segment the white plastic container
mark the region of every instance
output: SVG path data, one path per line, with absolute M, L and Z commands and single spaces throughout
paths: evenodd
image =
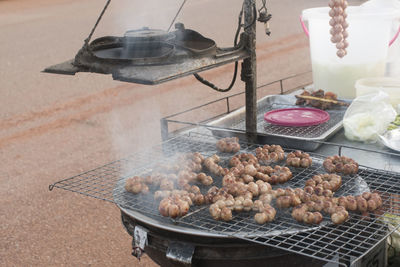
M 389 47 L 387 62 L 386 60 L 386 65 L 385 76 L 394 77 L 400 77 L 400 38 L 397 38 L 397 40 L 390 40 L 394 43 Z M 363 7 L 371 9 L 382 8 L 391 8 L 395 9 L 400 10 L 400 0 L 370 0 L 362 4 Z M 400 15 L 396 18 L 395 18 L 392 24 L 391 35 L 395 36 L 399 33 L 400 23 Z
M 360 96 L 378 92 L 380 90 L 385 92 L 389 95 L 390 101 L 392 105 L 396 110 L 400 104 L 400 78 L 382 77 L 373 77 L 371 78 L 364 78 L 357 80 L 355 84 L 356 92 L 357 97 Z
M 347 20 L 349 26 L 347 30 L 349 34 L 348 40 L 349 44 L 346 57 L 341 58 L 337 57 L 335 44 L 330 42 L 329 7 L 315 8 L 303 10 L 302 17 L 303 21 L 308 21 L 313 78 L 315 89 L 320 89 L 333 92 L 337 94 L 339 98 L 351 99 L 356 97 L 355 84 L 356 80 L 365 77 L 372 77 L 383 76 L 385 71 L 385 66 L 390 39 L 390 33 L 393 19 L 399 15 L 397 10 L 384 8 L 374 10 L 353 6 L 346 9 L 348 15 Z

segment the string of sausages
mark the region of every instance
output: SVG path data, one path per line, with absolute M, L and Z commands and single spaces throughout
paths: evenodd
M 329 3 L 330 10 L 329 13 L 330 19 L 329 23 L 331 27 L 330 31 L 331 37 L 331 42 L 336 44 L 337 52 L 337 57 L 343 58 L 347 53 L 346 49 L 349 45 L 347 41 L 348 34 L 347 29 L 349 25 L 346 20 L 347 16 L 346 9 L 348 5 L 347 0 L 330 0 Z

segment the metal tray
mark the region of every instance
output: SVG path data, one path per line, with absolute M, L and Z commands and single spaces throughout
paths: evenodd
M 300 107 L 295 105 L 296 99 L 295 94 L 291 95 L 272 95 L 264 97 L 257 102 L 257 142 L 262 144 L 266 143 L 273 144 L 278 144 L 290 148 L 312 151 L 316 150 L 321 144 L 320 142 L 325 141 L 342 128 L 342 121 L 347 107 L 335 107 L 334 109 L 326 110 L 330 114 L 330 119 L 326 122 L 319 125 L 302 127 L 294 127 L 273 125 L 264 121 L 264 114 L 269 111 L 277 109 L 295 107 Z M 243 107 L 221 118 L 207 124 L 211 126 L 217 126 L 218 128 L 212 129 L 212 133 L 217 136 L 229 136 L 231 133 L 221 128 L 228 128 L 234 130 L 245 131 L 245 108 Z

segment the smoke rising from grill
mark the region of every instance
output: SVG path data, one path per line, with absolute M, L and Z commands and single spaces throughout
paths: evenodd
M 109 130 L 114 149 L 115 158 L 125 158 L 145 150 L 154 145 L 159 143 L 160 135 L 159 125 L 160 111 L 155 99 L 149 98 L 136 101 L 127 107 L 116 109 L 110 114 L 109 121 Z M 139 162 L 127 160 L 121 166 L 121 176 L 125 177 L 132 174 L 132 171 Z M 132 88 L 132 90 L 152 90 L 146 87 L 144 88 Z M 151 105 L 152 109 L 148 109 Z M 123 120 L 120 118 L 126 118 Z
M 125 0 L 117 2 L 124 7 L 125 12 L 116 14 L 113 14 L 113 22 L 118 29 L 124 31 L 146 27 L 157 29 L 167 30 L 178 9 L 182 2 L 181 0 L 149 0 L 145 1 L 139 0 Z M 112 9 L 112 3 L 109 8 Z
M 162 85 L 158 88 L 153 88 L 148 90 L 154 94 L 149 94 L 141 100 L 134 103 L 134 109 L 141 107 L 139 112 L 125 111 L 130 109 L 120 110 L 113 112 L 110 118 L 110 130 L 116 155 L 116 158 L 125 157 L 141 150 L 144 148 L 158 144 L 160 139 L 159 120 L 161 117 L 172 113 L 184 110 L 194 105 L 188 105 L 186 101 L 192 102 L 195 96 L 193 94 L 189 96 L 182 95 L 179 100 L 175 99 L 167 99 L 155 96 L 160 93 Z M 124 35 L 127 31 L 140 29 L 146 27 L 153 29 L 157 29 L 166 30 L 171 22 L 182 3 L 182 0 L 170 0 L 162 1 L 158 0 L 140 1 L 137 0 L 133 1 L 124 0 L 117 5 L 124 5 L 124 13 L 112 14 L 113 26 L 119 29 L 112 31 L 120 36 L 121 30 Z M 139 175 L 141 173 L 131 173 L 135 169 L 134 162 L 127 161 L 123 163 L 121 176 Z M 171 104 L 175 107 L 166 113 L 160 111 L 161 108 L 156 110 L 147 108 L 151 106 L 153 107 Z M 132 53 L 127 53 L 131 44 L 126 46 L 127 49 L 122 51 L 121 57 L 124 58 L 140 57 L 136 54 Z M 117 115 L 121 112 L 131 112 L 128 116 Z M 160 101 L 160 103 L 150 103 L 150 105 L 145 104 L 146 101 Z M 121 121 L 119 117 L 132 118 L 128 121 Z M 173 81 L 177 87 L 181 85 L 181 81 Z M 200 6 L 199 2 L 192 5 Z M 196 19 L 204 20 L 200 16 Z M 181 21 L 179 15 L 177 21 Z M 110 7 L 112 12 L 112 3 Z M 136 91 L 136 88 L 131 89 Z

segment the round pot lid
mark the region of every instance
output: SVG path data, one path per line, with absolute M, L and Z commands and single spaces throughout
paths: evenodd
M 329 120 L 330 116 L 327 112 L 319 109 L 309 108 L 288 108 L 286 109 L 280 109 L 274 110 L 267 112 L 264 116 L 264 120 L 272 124 L 284 126 L 295 126 L 293 127 L 318 125 L 323 123 Z
M 130 30 L 126 32 L 125 31 L 124 37 L 127 41 L 132 42 L 146 42 L 159 41 L 163 41 L 174 38 L 175 36 L 173 33 L 167 32 L 163 30 L 156 29 L 152 29 L 145 27 L 140 29 L 134 30 Z

